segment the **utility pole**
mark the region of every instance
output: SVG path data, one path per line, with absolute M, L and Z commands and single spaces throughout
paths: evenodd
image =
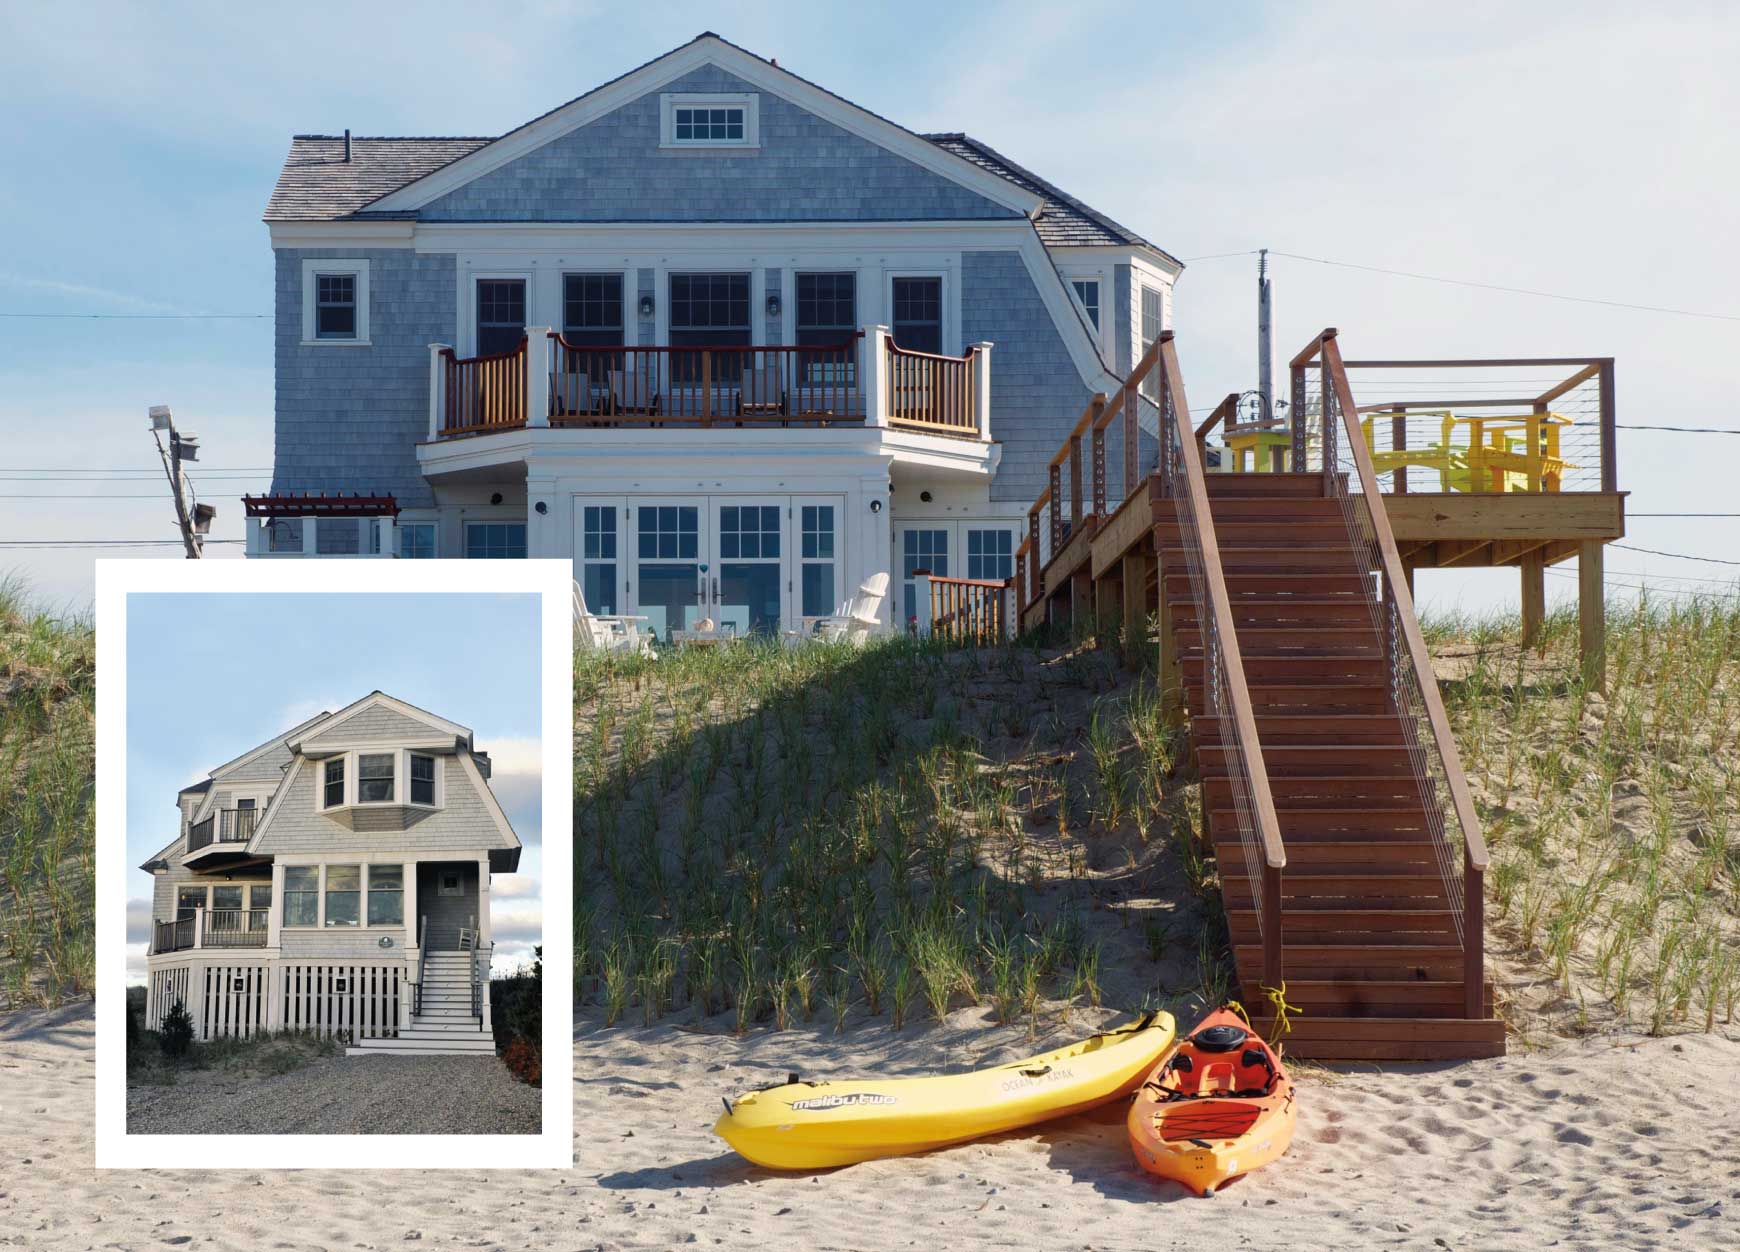
M 153 435 L 170 484 L 179 528 L 188 559 L 200 559 L 203 555 L 203 543 L 217 512 L 214 507 L 196 502 L 192 485 L 183 472 L 182 461 L 197 461 L 199 446 L 197 435 L 183 435 L 176 430 L 168 406 L 156 405 L 148 410 Z M 162 434 L 166 430 L 170 441 L 165 449 Z
M 1259 249 L 1258 298 L 1258 389 L 1261 407 L 1260 420 L 1265 424 L 1270 422 L 1274 415 L 1272 365 L 1272 325 L 1271 288 L 1266 265 L 1267 248 Z

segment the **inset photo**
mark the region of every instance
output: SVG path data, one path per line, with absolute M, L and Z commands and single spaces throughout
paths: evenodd
M 99 572 L 99 653 L 124 658 L 124 709 L 112 674 L 103 673 L 99 714 L 99 1068 L 119 1086 L 99 1099 L 99 1133 L 112 1121 L 125 1165 L 196 1163 L 131 1149 L 167 1137 L 212 1164 L 337 1164 L 324 1137 L 366 1145 L 389 1136 L 419 1136 L 417 1158 L 393 1164 L 484 1164 L 450 1137 L 489 1137 L 519 1147 L 517 1164 L 569 1164 L 568 1084 L 542 1085 L 546 1050 L 560 1076 L 569 1068 L 570 737 L 546 741 L 549 710 L 565 728 L 571 685 L 567 582 L 534 561 L 431 580 L 428 566 L 368 571 L 369 590 L 284 590 L 286 570 L 271 569 L 271 590 L 236 589 L 233 572 L 191 564 L 164 589 L 163 568 L 107 561 Z M 222 1145 L 240 1135 L 268 1154 L 234 1158 Z M 325 587 L 341 582 L 330 567 L 289 581 Z M 448 591 L 480 580 L 522 590 Z M 552 814 L 562 835 L 552 857 Z

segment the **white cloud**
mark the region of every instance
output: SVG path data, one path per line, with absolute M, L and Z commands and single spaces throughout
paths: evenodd
M 126 910 L 126 938 L 129 945 L 141 945 L 149 942 L 153 905 L 150 899 L 132 898 L 127 901 Z

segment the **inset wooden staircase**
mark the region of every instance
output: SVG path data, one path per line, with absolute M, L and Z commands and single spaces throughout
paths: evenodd
M 1384 510 L 1366 507 L 1378 494 L 1357 424 L 1332 331 L 1313 344 L 1325 375 L 1324 471 L 1205 475 L 1171 341 L 1161 345 L 1161 489 L 1154 508 L 1159 594 L 1173 680 L 1180 685 L 1203 782 L 1205 817 L 1221 871 L 1227 919 L 1243 1001 L 1259 1021 L 1274 987 L 1298 1010 L 1284 1044 L 1293 1056 L 1342 1059 L 1427 1059 L 1501 1055 L 1505 1036 L 1483 973 L 1482 880 L 1486 856 Z

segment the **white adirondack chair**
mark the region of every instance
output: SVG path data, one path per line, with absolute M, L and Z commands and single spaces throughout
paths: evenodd
M 860 647 L 881 624 L 880 614 L 888 593 L 890 577 L 885 571 L 873 575 L 860 586 L 856 594 L 842 605 L 836 614 L 807 620 L 803 631 L 787 636 L 794 642 L 846 642 Z
M 573 584 L 572 596 L 577 642 L 583 649 L 630 654 L 636 653 L 650 657 L 655 655 L 650 634 L 641 630 L 641 624 L 649 620 L 646 616 L 602 615 L 592 614 L 587 608 L 581 586 L 576 579 Z

